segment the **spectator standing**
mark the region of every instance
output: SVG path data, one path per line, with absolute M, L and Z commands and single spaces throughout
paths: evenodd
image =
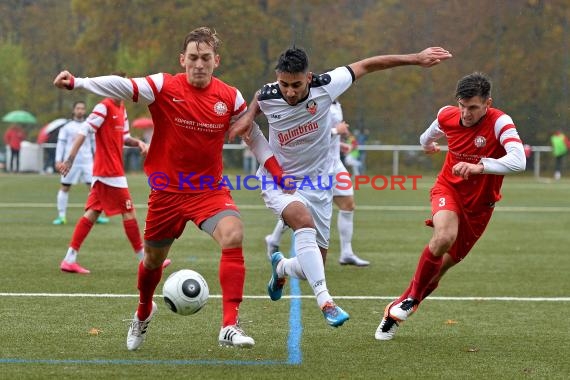
M 20 154 L 21 144 L 26 138 L 26 132 L 23 127 L 18 124 L 12 124 L 5 133 L 4 137 L 4 141 L 10 151 L 10 162 L 8 166 L 10 172 L 19 172 L 20 162 Z
M 568 152 L 568 148 L 570 144 L 566 135 L 562 131 L 558 130 L 551 135 L 552 153 L 555 159 L 555 164 L 554 179 L 560 181 L 561 177 L 564 164 L 564 160 Z

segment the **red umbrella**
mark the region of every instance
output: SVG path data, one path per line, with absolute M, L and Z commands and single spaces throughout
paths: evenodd
M 68 119 L 60 118 L 61 119 L 56 119 L 42 127 L 38 135 L 37 142 L 38 143 L 40 144 L 48 142 L 50 134 L 56 131 L 69 121 Z
M 139 129 L 144 129 L 153 128 L 154 126 L 152 119 L 147 117 L 142 117 L 134 120 L 131 124 L 132 127 Z

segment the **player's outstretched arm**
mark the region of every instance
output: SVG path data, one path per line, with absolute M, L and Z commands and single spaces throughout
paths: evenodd
M 70 90 L 79 89 L 83 89 L 100 96 L 137 102 L 147 104 L 154 102 L 154 95 L 146 78 L 127 78 L 117 75 L 109 75 L 90 78 L 84 78 L 76 77 L 67 71 L 62 71 L 56 77 L 53 82 L 56 87 Z M 135 98 L 133 83 L 136 83 L 139 87 Z
M 353 71 L 356 79 L 373 72 L 388 69 L 395 67 L 409 65 L 416 65 L 424 67 L 431 67 L 438 64 L 443 61 L 452 58 L 452 54 L 443 48 L 441 47 L 430 47 L 418 53 L 402 55 L 381 55 L 367 58 L 349 65 Z

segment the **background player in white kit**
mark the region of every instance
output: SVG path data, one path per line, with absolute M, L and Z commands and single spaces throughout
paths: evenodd
M 370 262 L 359 257 L 353 252 L 352 245 L 352 240 L 354 228 L 354 211 L 355 207 L 354 194 L 354 190 L 352 185 L 348 186 L 344 182 L 342 186 L 337 186 L 337 176 L 341 173 L 349 173 L 340 158 L 341 144 L 340 138 L 348 132 L 349 125 L 344 121 L 342 109 L 340 102 L 336 99 L 331 106 L 330 110 L 333 124 L 330 149 L 329 151 L 331 159 L 334 161 L 332 173 L 333 179 L 333 202 L 338 207 L 337 226 L 340 243 L 340 254 L 339 263 L 342 265 L 369 266 Z M 278 251 L 282 235 L 288 229 L 282 219 L 278 219 L 273 232 L 265 237 L 268 257 L 270 261 L 272 254 Z M 350 180 L 347 175 L 342 181 Z
M 308 281 L 316 297 L 319 306 L 328 324 L 336 328 L 349 319 L 349 315 L 334 303 L 326 284 L 324 265 L 328 248 L 332 210 L 332 185 L 329 178 L 332 168 L 329 152 L 332 125 L 330 107 L 334 100 L 347 90 L 355 80 L 368 73 L 403 65 L 418 65 L 429 67 L 451 57 L 450 53 L 439 47 L 429 48 L 417 54 L 377 56 L 365 59 L 320 75 L 313 75 L 308 69 L 308 57 L 302 49 L 292 47 L 280 55 L 276 68 L 277 81 L 264 86 L 250 104 L 247 113 L 233 125 L 229 136 L 232 140 L 237 134 L 246 138 L 261 165 L 258 174 L 262 179 L 262 196 L 267 206 L 294 231 L 294 243 L 295 257 L 287 259 L 279 252 L 272 254 L 272 276 L 268 285 L 268 293 L 272 300 L 280 299 L 287 274 Z M 258 128 L 252 128 L 255 116 L 260 112 L 264 113 L 269 123 L 269 149 L 265 149 L 267 142 Z M 264 178 L 275 178 L 283 189 L 264 184 Z M 288 187 L 291 179 L 302 179 L 295 191 Z M 303 187 L 307 179 L 319 188 Z M 269 158 L 272 152 L 275 158 Z
M 58 216 L 52 223 L 55 225 L 63 225 L 67 223 L 66 214 L 68 203 L 69 193 L 71 186 L 79 183 L 84 183 L 89 187 L 91 186 L 93 170 L 93 159 L 95 147 L 93 135 L 90 135 L 80 149 L 75 160 L 75 164 L 67 175 L 61 177 L 60 181 L 61 186 L 57 194 L 57 202 Z M 81 124 L 85 121 L 86 105 L 85 101 L 77 101 L 73 103 L 72 119 L 62 126 L 59 130 L 55 158 L 56 166 L 60 165 L 67 159 L 78 134 Z M 108 223 L 109 219 L 101 215 L 97 219 L 96 223 L 103 224 Z

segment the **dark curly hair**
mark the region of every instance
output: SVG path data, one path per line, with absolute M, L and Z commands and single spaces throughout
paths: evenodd
M 295 74 L 296 73 L 303 73 L 308 71 L 309 61 L 306 53 L 302 48 L 293 47 L 288 49 L 281 54 L 275 67 L 275 70 L 279 72 L 283 72 Z

